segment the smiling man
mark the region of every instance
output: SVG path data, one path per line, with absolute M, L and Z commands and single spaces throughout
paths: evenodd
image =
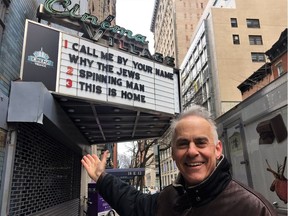
M 101 196 L 122 216 L 134 215 L 137 216 L 171 216 L 185 215 L 206 216 L 225 216 L 229 215 L 238 216 L 272 216 L 277 215 L 271 204 L 261 195 L 244 185 L 233 180 L 230 171 L 230 164 L 222 153 L 222 143 L 218 139 L 217 128 L 209 112 L 204 108 L 195 104 L 188 110 L 180 115 L 171 125 L 172 135 L 172 156 L 179 170 L 179 174 L 174 183 L 168 186 L 159 193 L 151 195 L 143 194 L 115 177 L 105 173 L 105 167 L 107 156 L 107 152 L 105 152 L 101 160 L 95 155 L 88 155 L 83 157 L 82 163 L 90 176 L 96 183 L 97 188 Z
M 217 162 L 220 158 L 222 153 L 222 145 L 217 136 L 216 135 L 216 128 L 209 121 L 204 118 L 194 115 L 189 116 L 189 112 L 187 117 L 182 117 L 182 119 L 172 125 L 175 127 L 173 137 L 172 156 L 176 163 L 179 170 L 186 182 L 187 186 L 191 186 L 196 185 L 200 183 L 204 180 L 214 171 Z

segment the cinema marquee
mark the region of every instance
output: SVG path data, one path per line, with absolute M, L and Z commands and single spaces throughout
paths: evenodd
M 109 25 L 113 17 L 109 16 L 103 22 L 88 14 L 78 15 L 79 6 L 75 5 L 70 8 L 70 1 L 56 1 L 49 0 L 39 7 L 38 13 L 39 21 L 26 20 L 22 56 L 20 76 L 22 82 L 13 83 L 11 90 L 15 104 L 13 114 L 9 115 L 11 122 L 22 121 L 44 123 L 48 119 L 61 131 L 65 134 L 69 131 L 66 127 L 74 125 L 90 144 L 123 142 L 140 139 L 155 138 L 161 137 L 168 129 L 172 118 L 180 112 L 180 85 L 179 72 L 174 66 L 174 59 L 170 57 L 163 57 L 161 53 L 150 54 L 145 36 L 134 34 L 128 30 L 115 31 L 121 27 Z M 65 32 L 40 20 L 46 20 L 50 23 L 56 23 L 77 31 Z M 31 115 L 20 114 L 18 107 L 31 110 Z M 67 8 L 54 10 L 56 2 L 63 5 Z M 73 124 L 62 125 L 65 115 Z M 68 137 L 77 133 L 67 133 Z M 94 36 L 90 39 L 89 32 Z M 66 115 L 58 114 L 64 111 Z M 19 93 L 26 96 L 19 97 Z M 17 105 L 21 101 L 21 107 Z M 79 145 L 83 142 L 78 140 Z
M 173 114 L 178 111 L 179 105 L 178 91 L 179 85 L 179 77 L 174 68 L 140 56 L 107 46 L 103 46 L 85 38 L 74 36 L 35 22 L 27 20 L 26 24 L 25 45 L 24 43 L 21 73 L 21 77 L 23 81 L 40 81 L 51 91 L 57 93 L 79 98 L 93 100 L 111 104 L 118 104 L 131 107 L 159 111 L 166 113 Z

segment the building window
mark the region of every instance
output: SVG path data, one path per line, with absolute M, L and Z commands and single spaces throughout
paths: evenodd
M 233 39 L 233 44 L 240 44 L 240 40 L 239 35 L 232 35 Z
M 236 18 L 232 18 L 230 19 L 231 21 L 231 27 L 235 28 L 238 27 L 237 19 Z
M 263 36 L 257 35 L 249 35 L 249 41 L 250 45 L 262 45 L 263 44 L 262 37 Z
M 260 53 L 252 52 L 251 54 L 252 62 L 265 62 L 265 54 L 264 53 Z
M 278 72 L 278 76 L 281 76 L 284 72 L 284 71 L 283 67 L 282 62 L 278 62 L 280 63 L 276 64 L 277 72 Z
M 259 19 L 246 19 L 247 27 L 250 28 L 260 28 L 260 24 Z

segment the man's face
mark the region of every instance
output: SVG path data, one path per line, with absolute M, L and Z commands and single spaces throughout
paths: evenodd
M 188 186 L 196 185 L 200 183 L 208 177 L 212 172 L 216 166 L 216 161 L 222 153 L 222 145 L 219 140 L 215 146 L 214 136 L 211 124 L 203 118 L 195 116 L 189 116 L 184 118 L 177 123 L 175 130 L 175 135 L 176 139 L 172 147 L 172 156 L 175 161 L 178 168 L 180 172 L 183 176 Z

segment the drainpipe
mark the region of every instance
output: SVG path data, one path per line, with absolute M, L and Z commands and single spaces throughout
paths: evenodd
M 10 196 L 11 192 L 11 188 L 13 173 L 14 161 L 16 148 L 17 138 L 17 129 L 16 125 L 9 127 L 6 139 L 5 153 L 3 165 L 2 181 L 0 193 L 0 197 L 2 200 L 0 204 L 0 215 L 9 215 Z
M 160 146 L 158 143 L 157 147 L 158 157 L 158 161 L 159 175 L 159 185 L 160 189 L 159 187 L 160 191 L 162 190 L 162 186 L 161 173 L 161 168 L 160 153 Z

